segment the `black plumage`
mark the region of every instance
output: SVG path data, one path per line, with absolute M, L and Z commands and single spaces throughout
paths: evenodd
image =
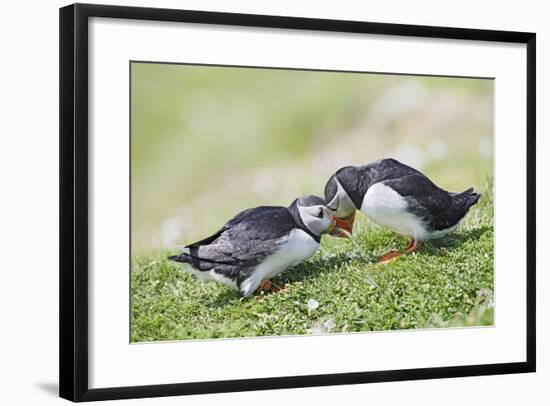
M 315 196 L 308 196 L 295 200 L 289 207 L 271 206 L 262 206 L 249 209 L 239 213 L 225 224 L 222 228 L 212 235 L 204 239 L 188 245 L 178 255 L 170 256 L 169 260 L 190 264 L 195 270 L 203 272 L 211 271 L 235 282 L 236 287 L 240 289 L 242 283 L 249 278 L 254 271 L 265 259 L 279 250 L 282 244 L 286 243 L 286 237 L 295 229 L 300 229 L 308 234 L 318 244 L 320 240 L 320 236 L 314 234 L 306 227 L 301 218 L 298 208 L 298 201 L 302 205 L 324 205 L 323 199 Z
M 334 178 L 340 183 L 357 209 L 361 209 L 365 195 L 372 186 L 380 183 L 390 188 L 404 198 L 407 203 L 407 211 L 417 216 L 422 222 L 427 232 L 444 230 L 454 226 L 465 216 L 471 206 L 479 201 L 480 195 L 470 188 L 461 193 L 449 192 L 435 185 L 432 181 L 419 171 L 396 160 L 391 158 L 376 161 L 363 166 L 349 166 L 339 169 L 328 182 L 325 188 L 325 202 L 331 201 L 337 192 L 337 187 Z

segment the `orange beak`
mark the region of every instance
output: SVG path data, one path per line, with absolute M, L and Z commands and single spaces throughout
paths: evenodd
M 334 226 L 329 235 L 342 238 L 348 238 L 352 235 L 352 231 L 355 218 L 355 210 L 352 214 L 344 218 L 333 217 Z

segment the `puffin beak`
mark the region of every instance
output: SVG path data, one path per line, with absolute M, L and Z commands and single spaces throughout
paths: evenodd
M 352 235 L 352 231 L 353 225 L 355 218 L 355 211 L 351 215 L 344 218 L 339 219 L 339 218 L 333 216 L 333 226 L 329 234 L 332 236 L 343 238 L 348 238 Z

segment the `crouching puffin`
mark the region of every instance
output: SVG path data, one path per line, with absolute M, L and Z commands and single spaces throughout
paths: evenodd
M 438 187 L 421 172 L 394 159 L 382 159 L 363 166 L 347 166 L 340 169 L 330 178 L 325 187 L 325 204 L 334 212 L 337 226 L 351 233 L 356 209 L 360 210 L 372 221 L 397 233 L 412 238 L 404 253 L 391 251 L 379 259 L 380 263 L 387 262 L 403 254 L 415 251 L 423 241 L 439 238 L 455 230 L 472 205 L 476 204 L 481 196 L 470 188 L 461 193 L 448 192 Z
M 180 254 L 168 257 L 171 260 L 187 264 L 186 270 L 204 281 L 216 281 L 238 289 L 244 297 L 251 296 L 262 284 L 261 289 L 268 290 L 271 286 L 270 279 L 290 267 L 298 264 L 313 255 L 319 248 L 321 235 L 325 233 L 345 237 L 347 233 L 338 229 L 333 216 L 324 204 L 324 200 L 317 196 L 305 196 L 297 199 L 288 207 L 272 206 L 262 206 L 243 211 L 230 220 L 217 232 L 211 236 L 183 248 Z

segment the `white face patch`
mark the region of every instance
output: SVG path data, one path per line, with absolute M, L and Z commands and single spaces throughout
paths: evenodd
M 333 212 L 335 216 L 339 218 L 343 218 L 348 216 L 353 213 L 356 209 L 355 205 L 345 190 L 336 177 L 333 177 L 337 184 L 337 191 L 335 195 L 331 201 L 327 205 Z
M 305 226 L 314 234 L 319 236 L 324 233 L 328 232 L 329 229 L 332 223 L 332 216 L 329 211 L 329 209 L 322 205 L 310 206 L 300 206 L 298 203 L 298 208 L 300 216 Z

